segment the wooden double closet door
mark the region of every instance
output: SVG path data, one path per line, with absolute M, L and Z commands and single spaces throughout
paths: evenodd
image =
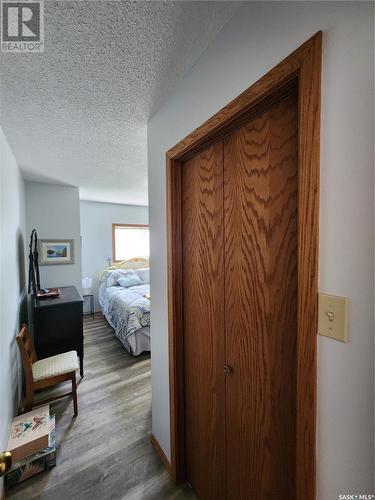
M 184 456 L 186 477 L 200 500 L 234 499 L 239 500 L 292 500 L 296 498 L 296 367 L 298 260 L 297 244 L 298 202 L 298 100 L 296 92 L 292 92 L 258 116 L 251 119 L 238 129 L 209 146 L 181 165 L 183 314 L 184 428 Z

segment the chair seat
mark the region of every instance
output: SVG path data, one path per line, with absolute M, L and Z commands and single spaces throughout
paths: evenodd
M 76 351 L 71 351 L 64 353 L 60 354 L 43 359 L 37 361 L 32 364 L 32 370 L 33 378 L 34 382 L 40 380 L 71 372 L 79 369 L 79 365 L 78 358 Z

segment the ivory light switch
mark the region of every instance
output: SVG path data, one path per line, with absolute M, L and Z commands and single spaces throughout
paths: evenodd
M 318 333 L 322 335 L 327 336 L 340 341 L 347 342 L 347 318 L 348 298 L 321 293 L 319 293 L 318 308 Z

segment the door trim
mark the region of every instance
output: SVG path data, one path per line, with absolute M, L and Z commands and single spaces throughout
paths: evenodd
M 181 188 L 181 166 L 184 161 L 209 145 L 237 129 L 246 121 L 262 113 L 290 92 L 290 87 L 298 84 L 298 259 L 298 320 L 297 343 L 296 432 L 296 500 L 314 500 L 316 495 L 316 400 L 317 370 L 316 366 L 318 267 L 320 127 L 320 100 L 322 32 L 318 32 L 280 63 L 221 110 L 186 137 L 166 153 L 167 195 L 168 275 L 169 364 L 171 444 L 171 473 L 176 482 L 185 481 L 184 446 L 183 308 Z

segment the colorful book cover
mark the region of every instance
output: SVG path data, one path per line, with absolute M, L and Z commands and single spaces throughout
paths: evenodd
M 16 463 L 13 464 L 11 468 L 5 476 L 5 486 L 9 488 L 27 479 L 56 465 L 56 445 L 55 422 L 55 416 L 50 416 L 50 445 L 30 456 L 24 458 Z
M 19 460 L 40 450 L 47 447 L 49 443 L 50 425 L 50 419 L 49 404 L 18 416 L 13 419 L 9 438 L 7 448 L 12 454 L 12 458 L 14 462 L 18 462 Z

